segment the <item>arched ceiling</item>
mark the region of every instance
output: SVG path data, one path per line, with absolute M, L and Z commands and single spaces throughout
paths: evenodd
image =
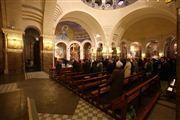
M 65 33 L 67 36 L 69 40 L 76 40 L 80 42 L 84 41 L 85 40 L 90 40 L 90 38 L 88 34 L 85 29 L 78 24 L 74 22 L 68 21 L 64 21 L 62 22 L 61 22 L 57 25 L 55 33 L 56 37 L 57 38 L 62 37 L 63 32 L 65 32 Z
M 176 24 L 175 24 L 168 20 L 163 18 L 151 17 L 153 18 L 148 18 L 138 21 L 130 26 L 129 27 L 124 33 L 122 37 L 122 38 L 127 40 L 130 41 L 137 41 L 148 38 L 151 39 L 156 38 L 160 36 L 167 35 L 175 34 L 176 30 Z
M 76 23 L 82 26 L 82 28 L 84 28 L 88 33 L 92 41 L 93 45 L 95 45 L 96 37 L 95 39 L 96 34 L 100 34 L 98 35 L 102 36 L 101 39 L 104 39 L 104 33 L 100 25 L 94 17 L 93 17 L 89 14 L 85 12 L 79 11 L 73 11 L 68 13 L 67 13 L 61 17 L 59 22 L 66 21 L 71 21 Z
M 128 14 L 120 20 L 119 21 L 116 25 L 113 31 L 114 34 L 119 36 L 119 38 L 120 40 L 126 30 L 132 25 L 139 21 L 146 19 L 153 18 L 161 18 L 165 20 L 167 20 L 174 24 L 176 23 L 176 17 L 175 12 L 173 13 L 167 10 L 162 9 L 153 7 L 146 7 L 148 8 L 144 8 L 138 9 Z

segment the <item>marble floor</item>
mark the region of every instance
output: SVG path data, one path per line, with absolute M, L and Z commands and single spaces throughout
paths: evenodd
M 43 72 L 31 72 L 24 75 L 23 74 L 7 76 L 0 76 L 0 113 L 4 113 L 0 116 L 0 120 L 28 120 L 28 111 L 27 98 L 30 98 L 34 100 L 34 104 L 37 114 L 38 120 L 112 120 L 114 119 L 107 115 L 106 114 L 85 101 L 66 88 L 54 81 L 49 79 L 47 74 Z M 163 98 L 163 96 L 161 96 L 157 103 L 147 118 L 147 120 L 175 120 L 176 112 L 176 104 L 173 102 Z

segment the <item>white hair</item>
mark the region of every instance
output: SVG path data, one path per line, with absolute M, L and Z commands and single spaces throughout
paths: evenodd
M 120 60 L 116 62 L 116 66 L 117 68 L 121 68 L 123 65 L 123 64 Z

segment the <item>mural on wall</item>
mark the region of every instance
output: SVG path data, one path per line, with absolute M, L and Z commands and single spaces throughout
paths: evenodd
M 159 54 L 159 43 L 156 41 L 153 41 L 149 42 L 146 46 L 146 57 L 149 58 L 158 58 Z
M 121 53 L 120 51 L 120 56 L 121 58 L 126 59 L 127 57 L 127 46 L 126 41 L 125 43 L 124 41 L 120 43 L 120 49 Z
M 69 40 L 68 33 L 68 29 L 69 29 L 68 25 L 63 25 L 61 28 L 61 32 L 59 36 L 58 35 L 58 39 L 65 40 Z
M 84 46 L 84 59 L 91 59 L 92 56 L 91 51 L 91 44 L 89 43 L 85 43 Z
M 64 58 L 65 60 L 66 56 L 66 45 L 63 43 L 58 43 L 56 46 L 55 52 L 55 56 L 58 58 L 63 59 Z
M 114 42 L 112 42 L 112 59 L 116 59 L 117 55 L 117 50 Z
M 78 60 L 79 60 L 81 54 L 79 53 L 84 51 L 80 51 L 80 47 L 83 43 L 83 41 L 87 40 L 91 42 L 91 40 L 88 33 L 86 31 L 80 24 L 70 21 L 62 21 L 57 24 L 55 32 L 56 37 L 55 42 L 55 46 L 58 43 L 65 43 L 65 47 L 56 46 L 55 55 L 55 57 L 60 58 L 64 58 L 68 60 L 73 60 L 71 59 Z M 91 57 L 90 53 L 88 58 Z M 78 45 L 76 42 L 74 41 L 78 41 Z M 83 56 L 87 57 L 87 55 L 85 55 Z M 68 49 L 67 51 L 65 50 Z M 71 44 L 72 43 L 74 44 Z
M 90 40 L 89 34 L 86 31 L 82 26 L 74 22 L 68 21 L 64 21 L 59 23 L 58 24 L 56 28 L 55 34 L 56 36 L 56 40 L 61 40 L 67 42 L 73 41 L 73 40 L 77 41 L 82 42 L 85 40 Z
M 76 43 L 74 43 L 70 45 L 70 60 L 74 60 L 79 61 L 80 59 L 80 46 Z
M 176 58 L 177 52 L 177 41 L 175 37 L 174 36 L 170 36 L 170 37 L 166 39 L 164 50 L 164 55 L 167 57 L 172 58 Z
M 130 54 L 132 58 L 141 58 L 141 54 L 142 50 L 141 49 L 141 45 L 137 42 L 133 42 L 132 44 L 131 42 L 130 49 Z
M 97 59 L 102 59 L 103 57 L 103 52 L 102 54 L 103 48 L 103 44 L 101 43 L 99 43 L 98 46 L 96 54 L 97 54 L 96 57 L 97 55 Z

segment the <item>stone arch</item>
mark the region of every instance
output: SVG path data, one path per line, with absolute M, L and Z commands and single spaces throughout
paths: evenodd
M 174 24 L 176 24 L 176 15 L 172 13 L 169 10 L 168 12 L 168 8 L 166 9 L 154 7 L 150 7 L 144 6 L 140 8 L 136 8 L 125 15 L 124 16 L 124 17 L 120 19 L 118 23 L 117 23 L 113 29 L 113 31 L 111 36 L 112 38 L 114 34 L 115 34 L 119 36 L 119 40 L 120 38 L 121 40 L 124 33 L 129 27 L 135 23 L 144 19 L 155 17 L 158 18 L 162 18 L 167 20 L 173 23 Z
M 105 38 L 105 36 L 103 30 L 101 26 L 98 22 L 95 17 L 94 17 L 89 13 L 80 11 L 76 10 L 78 11 L 70 11 L 66 13 L 65 13 L 61 16 L 60 16 L 56 22 L 55 26 L 57 26 L 57 24 L 61 21 L 71 21 L 79 24 L 86 30 L 90 37 L 92 42 L 93 48 L 96 44 L 95 45 L 96 41 L 96 34 L 100 34 L 102 40 L 106 39 Z M 55 31 L 54 32 L 55 34 Z
M 40 36 L 42 32 L 41 31 L 37 26 L 31 25 L 29 25 L 25 27 L 24 31 L 25 31 L 30 28 L 31 28 L 39 32 Z

